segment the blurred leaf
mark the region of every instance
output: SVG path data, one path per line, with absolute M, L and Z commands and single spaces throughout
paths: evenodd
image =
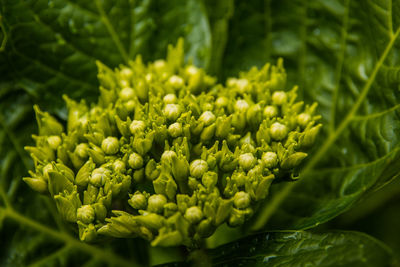
M 200 0 L 191 0 L 182 5 L 169 1 L 141 0 L 137 1 L 129 0 L 118 1 L 102 0 L 89 1 L 85 0 L 42 0 L 36 1 L 0 0 L 0 12 L 8 38 L 6 49 L 0 57 L 0 64 L 4 70 L 0 80 L 12 80 L 34 97 L 46 110 L 59 110 L 63 105 L 61 95 L 65 93 L 74 98 L 86 98 L 93 101 L 98 92 L 97 70 L 95 61 L 99 60 L 111 68 L 126 63 L 138 54 L 143 54 L 146 60 L 165 54 L 168 44 L 176 42 L 177 38 L 183 36 L 188 47 L 188 57 L 194 57 L 196 65 L 204 66 L 208 64 L 208 57 L 211 44 L 208 24 Z

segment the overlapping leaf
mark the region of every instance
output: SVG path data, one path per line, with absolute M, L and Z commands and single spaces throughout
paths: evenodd
M 256 234 L 202 253 L 193 253 L 192 261 L 198 264 L 212 264 L 212 266 L 325 266 L 389 266 L 394 263 L 392 261 L 391 253 L 386 247 L 376 240 L 363 234 L 355 232 L 332 232 L 320 234 L 312 234 L 305 232 L 275 232 L 269 233 Z M 170 263 L 162 266 L 186 266 L 187 263 Z

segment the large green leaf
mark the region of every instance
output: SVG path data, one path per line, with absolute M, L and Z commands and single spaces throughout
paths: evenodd
M 271 194 L 260 214 L 253 228 L 260 229 L 269 220 L 268 229 L 304 229 L 318 225 L 342 213 L 367 193 L 378 188 L 397 176 L 400 171 L 400 165 L 396 163 L 400 157 L 398 131 L 400 125 L 398 107 L 400 93 L 398 89 L 399 79 L 399 31 L 396 10 L 400 10 L 400 1 L 369 0 L 365 1 L 333 0 L 303 1 L 255 1 L 246 2 L 236 1 L 235 14 L 230 25 L 228 43 L 223 65 L 230 67 L 224 69 L 225 75 L 229 75 L 244 67 L 254 65 L 262 66 L 267 59 L 274 60 L 278 57 L 284 57 L 290 84 L 300 84 L 299 94 L 307 104 L 317 100 L 322 117 L 323 130 L 315 150 L 310 152 L 309 160 L 302 171 L 300 180 L 294 183 L 273 185 Z
M 325 267 L 332 266 L 361 266 L 365 267 L 370 266 L 390 266 L 395 263 L 391 252 L 387 247 L 376 240 L 364 234 L 356 232 L 337 232 L 321 233 L 297 232 L 273 232 L 253 235 L 205 252 L 193 253 L 191 259 L 200 266 L 207 266 L 207 264 L 214 266 L 317 266 Z M 171 263 L 163 266 L 186 266 L 187 263 Z
M 48 110 L 57 110 L 62 107 L 61 94 L 66 93 L 74 98 L 84 97 L 93 100 L 98 91 L 96 59 L 111 67 L 126 63 L 138 54 L 142 54 L 147 59 L 164 56 L 168 44 L 175 43 L 178 37 L 185 37 L 188 54 L 200 66 L 208 65 L 208 56 L 211 45 L 209 28 L 204 8 L 200 0 L 189 0 L 183 5 L 170 1 L 134 0 L 124 0 L 120 1 L 102 0 L 89 1 L 85 0 L 40 0 L 36 1 L 8 0 L 0 0 L 0 11 L 3 24 L 8 37 L 6 48 L 0 59 L 0 65 L 5 66 L 5 72 L 0 79 L 12 79 L 28 92 Z

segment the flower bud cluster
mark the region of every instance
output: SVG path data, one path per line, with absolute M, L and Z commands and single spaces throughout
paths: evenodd
M 272 182 L 286 179 L 307 155 L 304 151 L 313 144 L 321 125 L 316 123 L 321 116 L 315 115 L 316 104 L 309 106 L 296 101 L 296 87 L 286 92 L 286 76 L 281 59 L 275 67 L 267 64 L 261 69 L 254 68 L 236 78 L 228 79 L 226 86 L 215 84 L 215 80 L 198 67 L 183 64 L 183 45 L 181 40 L 176 47 L 170 47 L 167 59 L 145 65 L 139 57 L 133 62 L 114 71 L 99 63 L 100 96 L 97 104 L 87 105 L 85 101 L 77 102 L 65 97 L 68 110 L 68 119 L 65 127 L 49 114 L 35 107 L 40 134 L 34 137 L 37 146 L 25 148 L 30 152 L 35 164 L 35 171 L 24 180 L 36 191 L 50 195 L 54 200 L 62 217 L 66 220 L 77 224 L 81 240 L 90 242 L 100 235 L 119 237 L 141 237 L 149 240 L 153 246 L 191 245 L 201 239 L 212 235 L 218 226 L 225 223 L 231 226 L 241 226 L 254 212 L 255 204 L 266 197 Z

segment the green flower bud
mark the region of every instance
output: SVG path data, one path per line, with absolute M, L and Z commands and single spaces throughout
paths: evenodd
M 157 164 L 154 159 L 150 159 L 152 160 L 149 160 L 145 168 L 145 174 L 146 178 L 152 181 L 158 177 L 160 172 L 157 168 Z
M 146 125 L 143 121 L 137 120 L 133 120 L 130 125 L 129 128 L 130 132 L 134 135 L 145 130 L 146 126 Z
M 155 70 L 158 72 L 160 72 L 164 71 L 166 67 L 166 63 L 165 60 L 160 59 L 155 61 L 154 61 L 153 65 Z
M 181 113 L 181 109 L 179 105 L 175 104 L 166 104 L 165 109 L 164 107 L 163 113 L 166 117 L 167 119 L 171 121 L 175 121 L 180 115 Z
M 83 205 L 83 206 L 77 209 L 77 220 L 78 220 L 86 224 L 88 224 L 94 221 L 95 217 L 95 212 L 92 206 L 90 205 Z
M 204 114 L 203 112 L 199 118 L 199 121 L 204 123 L 204 126 L 207 126 L 211 124 L 216 121 L 216 116 L 210 111 L 205 111 Z
M 240 99 L 241 100 L 237 100 L 235 104 L 235 110 L 239 112 L 239 113 L 243 113 L 246 112 L 249 107 L 249 105 L 246 100 Z
M 61 193 L 57 195 L 53 196 L 58 210 L 63 219 L 70 222 L 76 222 L 77 220 L 77 209 L 82 205 L 77 192 L 75 191 L 70 194 Z
M 144 172 L 144 168 L 142 168 L 134 171 L 132 176 L 135 182 L 138 183 L 142 182 L 142 179 L 143 181 L 145 175 Z
M 217 184 L 218 180 L 218 174 L 214 172 L 208 171 L 202 177 L 202 183 L 205 187 L 210 189 L 214 187 Z
M 244 170 L 248 170 L 252 168 L 255 164 L 256 162 L 256 158 L 252 155 L 254 154 L 248 153 L 246 153 L 239 156 L 239 164 Z
M 89 182 L 93 185 L 98 187 L 103 186 L 110 175 L 111 173 L 111 171 L 103 167 L 99 167 L 101 168 L 94 169 L 89 179 Z
M 92 161 L 99 165 L 103 164 L 105 161 L 104 153 L 101 149 L 97 147 L 93 147 L 93 148 L 88 150 L 88 152 L 89 156 L 94 160 Z
M 161 156 L 161 162 L 165 163 L 169 163 L 167 164 L 171 165 L 174 157 L 175 159 L 177 156 L 176 152 L 171 150 L 165 150 Z
M 148 200 L 148 205 L 147 210 L 150 212 L 157 213 L 159 214 L 163 212 L 164 205 L 167 203 L 167 200 L 165 196 L 161 194 L 154 194 L 156 195 L 151 195 Z
M 210 125 L 206 127 L 205 127 L 200 135 L 200 139 L 202 142 L 206 142 L 213 139 L 215 133 L 216 127 L 215 123 Z
M 172 157 L 172 172 L 174 176 L 177 181 L 183 181 L 187 180 L 189 173 L 189 164 L 185 157 L 184 156 L 180 156 L 178 157 Z
M 286 126 L 285 125 L 278 122 L 276 122 L 272 124 L 270 130 L 270 134 L 272 138 L 279 141 L 280 140 L 284 139 L 287 135 L 288 130 Z
M 226 107 L 229 103 L 229 101 L 227 97 L 221 96 L 220 97 L 219 96 L 215 102 L 216 107 L 222 108 L 220 107 Z
M 173 104 L 177 103 L 177 98 L 175 94 L 168 94 L 164 96 L 163 101 L 166 104 Z
M 142 168 L 144 163 L 143 160 L 142 156 L 134 152 L 131 154 L 130 155 L 128 161 L 129 166 L 134 169 L 138 169 Z
M 300 138 L 299 144 L 303 147 L 308 147 L 312 145 L 315 141 L 316 137 L 317 136 L 319 131 L 322 126 L 322 124 L 318 124 L 320 125 L 315 126 L 310 129 L 305 131 L 303 135 Z
M 246 119 L 250 126 L 254 127 L 258 127 L 262 119 L 262 115 L 261 106 L 258 104 L 254 104 L 247 110 L 246 115 Z
M 203 86 L 204 80 L 204 75 L 205 77 L 204 71 L 203 71 L 199 69 L 194 66 L 189 66 L 186 70 L 186 74 L 188 77 L 188 86 L 192 93 L 198 93 L 202 86 Z
M 307 157 L 307 153 L 301 152 L 296 152 L 288 157 L 282 161 L 281 166 L 282 169 L 290 169 L 295 167 L 299 165 L 304 158 Z
M 49 191 L 52 196 L 56 195 L 62 192 L 67 191 L 68 193 L 72 193 L 75 189 L 73 183 L 64 175 L 61 172 L 57 171 L 49 171 L 48 173 L 49 177 L 48 186 Z
M 136 209 L 140 210 L 139 209 L 143 210 L 146 209 L 147 205 L 147 198 L 142 194 L 138 192 L 135 193 L 135 194 L 131 196 L 132 197 L 128 200 L 128 204 L 133 208 Z
M 180 89 L 184 84 L 184 80 L 180 77 L 176 75 L 171 76 L 168 80 L 168 84 L 174 88 L 176 91 L 176 89 Z
M 45 165 L 42 170 L 43 175 L 43 179 L 47 182 L 49 179 L 49 172 L 52 171 L 53 171 L 53 164 L 51 163 L 49 163 Z
M 123 88 L 119 93 L 119 96 L 121 100 L 125 102 L 130 100 L 134 99 L 136 95 L 135 96 L 135 92 L 132 88 L 128 87 Z
M 231 131 L 231 128 L 232 116 L 227 117 L 225 116 L 221 117 L 218 117 L 216 121 L 216 125 L 215 136 L 218 138 L 226 138 Z
M 88 156 L 88 151 L 89 147 L 88 144 L 84 143 L 80 143 L 82 144 L 77 145 L 74 151 L 75 154 L 82 159 L 86 159 L 89 155 Z
M 23 148 L 30 153 L 31 157 L 36 159 L 42 162 L 46 162 L 53 161 L 55 158 L 54 151 L 52 150 L 48 147 L 35 147 L 27 146 Z
M 122 78 L 126 79 L 130 79 L 132 77 L 133 73 L 131 69 L 127 68 L 122 68 L 119 73 Z
M 233 202 L 235 207 L 240 209 L 244 209 L 248 207 L 249 207 L 250 203 L 251 203 L 251 199 L 249 194 L 245 192 L 241 191 L 240 191 L 236 193 L 233 198 Z
M 272 98 L 272 103 L 276 105 L 282 105 L 286 103 L 287 99 L 287 94 L 283 91 L 277 91 L 273 93 Z
M 211 220 L 209 219 L 203 219 L 198 225 L 196 229 L 197 235 L 198 233 L 200 237 L 205 238 L 210 237 L 215 231 L 216 227 L 213 225 Z
M 46 181 L 42 178 L 36 178 L 27 177 L 23 178 L 24 181 L 25 182 L 34 190 L 38 192 L 43 194 L 48 192 L 48 185 Z
M 36 114 L 36 118 L 38 125 L 39 131 L 39 135 L 41 136 L 45 136 L 60 135 L 63 131 L 63 126 L 53 117 L 48 113 L 46 112 L 41 111 L 37 105 L 34 105 L 34 110 Z
M 95 226 L 92 224 L 87 225 L 89 226 L 81 225 L 78 221 L 79 229 L 79 234 L 80 240 L 85 242 L 89 242 L 93 241 L 96 237 L 97 236 L 97 232 Z
M 104 221 L 107 215 L 107 209 L 103 204 L 99 203 L 95 203 L 92 205 L 95 212 L 95 216 L 97 220 L 102 221 Z
M 167 196 L 169 200 L 174 200 L 176 195 L 177 189 L 177 185 L 175 181 L 169 173 L 161 173 L 161 175 L 155 180 L 153 182 L 154 191 L 158 194 L 162 194 Z
M 87 186 L 87 185 L 89 182 L 89 178 L 91 174 L 91 173 L 95 168 L 95 164 L 91 161 L 93 160 L 89 160 L 81 167 L 77 174 L 75 178 L 75 184 L 79 185 L 80 186 Z
M 275 177 L 272 173 L 271 175 L 264 177 L 263 177 L 261 181 L 256 188 L 255 193 L 255 200 L 258 201 L 267 197 L 269 190 L 269 188 L 271 184 Z
M 227 199 L 222 199 L 221 197 L 218 201 L 218 208 L 216 213 L 215 224 L 218 225 L 219 225 L 227 219 L 231 212 L 233 208 L 232 205 L 232 201 Z
M 276 106 L 269 105 L 265 107 L 263 112 L 264 116 L 264 117 L 268 118 L 272 118 L 277 116 L 278 114 L 278 110 Z
M 164 217 L 168 217 L 167 218 L 172 216 L 173 215 L 178 211 L 178 207 L 176 203 L 173 203 L 171 202 L 164 205 Z
M 205 173 L 208 171 L 208 165 L 206 161 L 199 159 L 195 160 L 190 163 L 190 175 L 194 177 L 200 179 L 203 175 Z
M 200 221 L 203 217 L 203 213 L 201 209 L 199 207 L 195 206 L 194 206 L 187 209 L 184 216 L 186 220 L 187 220 L 191 223 L 195 224 Z
M 300 113 L 296 118 L 297 122 L 301 127 L 305 128 L 307 125 L 311 120 L 311 116 L 309 114 L 305 113 Z
M 59 137 L 61 136 L 54 135 L 53 136 L 49 136 L 47 139 L 47 141 L 50 147 L 54 150 L 56 150 L 58 147 L 62 142 L 61 138 Z
M 168 127 L 168 133 L 169 133 L 171 137 L 175 138 L 181 136 L 182 134 L 182 124 L 177 122 L 176 122 L 172 124 Z
M 133 146 L 136 151 L 141 155 L 144 156 L 152 147 L 155 134 L 154 131 L 151 132 L 145 135 L 143 133 L 140 135 L 136 135 L 134 139 Z
M 126 163 L 121 160 L 116 160 L 115 162 L 114 160 L 112 167 L 113 165 L 113 168 L 114 172 L 119 173 L 125 173 L 126 169 Z
M 104 152 L 109 155 L 111 155 L 116 154 L 119 150 L 119 142 L 117 138 L 115 137 L 108 137 L 102 141 L 101 147 Z
M 262 156 L 262 163 L 268 168 L 273 168 L 277 165 L 278 161 L 278 158 L 276 153 L 274 152 L 265 152 Z
M 236 86 L 239 92 L 241 93 L 245 93 L 248 88 L 249 84 L 249 81 L 247 79 L 241 78 L 243 79 L 237 79 L 236 82 Z

